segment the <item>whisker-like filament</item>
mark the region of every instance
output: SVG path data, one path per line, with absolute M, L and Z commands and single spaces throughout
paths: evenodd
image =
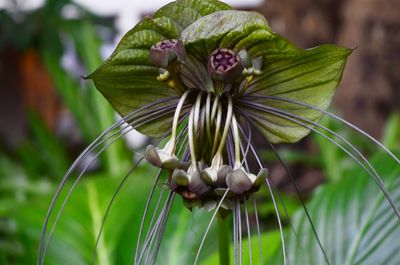
M 144 245 L 145 247 L 148 243 L 152 234 L 153 229 L 154 229 L 153 225 L 155 224 L 157 216 L 158 211 L 163 200 L 165 191 L 163 190 L 162 190 L 157 201 L 156 205 L 151 218 L 147 232 L 146 236 L 144 240 Z M 139 244 L 138 250 L 140 249 L 140 255 L 135 254 L 134 260 L 134 264 L 139 264 L 139 260 L 143 254 L 145 250 L 143 247 L 141 250 Z M 162 209 L 160 212 L 162 213 Z
M 167 215 L 167 212 L 170 207 L 171 201 L 174 196 L 174 192 L 170 191 L 164 204 L 161 210 L 159 217 L 158 217 L 156 222 L 153 227 L 152 227 L 150 232 L 146 238 L 144 245 L 137 262 L 134 263 L 139 265 L 141 261 L 145 254 L 147 252 L 146 256 L 147 258 L 150 251 L 154 242 L 154 240 L 157 235 L 157 233 L 165 220 L 165 216 Z
M 198 261 L 200 254 L 206 238 L 216 217 L 219 210 L 220 210 L 221 206 L 227 195 L 229 191 L 229 189 L 227 189 L 222 197 L 219 202 L 209 222 L 205 232 L 202 238 L 198 251 L 197 251 L 194 263 L 194 265 L 196 265 Z
M 330 265 L 329 259 L 323 246 L 314 224 L 307 208 L 304 200 L 293 176 L 290 171 L 288 166 L 287 165 L 280 156 L 278 152 L 273 144 L 269 143 L 271 149 L 283 167 L 286 173 L 286 174 L 291 180 L 293 186 L 299 199 L 303 209 L 305 212 L 308 221 L 312 229 L 314 235 L 317 241 L 317 243 L 322 253 L 327 264 Z M 290 223 L 291 227 L 297 242 L 298 242 L 300 247 L 303 251 L 303 253 L 307 253 L 303 250 L 303 247 L 293 226 L 291 222 Z M 289 217 L 286 207 L 284 207 L 285 214 Z M 271 178 L 273 182 L 273 178 L 271 177 Z
M 268 189 L 270 193 L 273 204 L 277 218 L 279 228 L 280 232 L 281 241 L 283 254 L 284 264 L 285 265 L 287 264 L 287 257 L 285 241 L 285 237 L 283 231 L 283 227 L 282 222 L 280 218 L 280 214 L 278 206 L 275 200 L 275 197 L 272 188 L 268 179 L 268 177 L 265 181 L 267 185 Z M 257 162 L 260 169 L 265 168 L 255 149 L 251 143 L 250 141 L 250 148 Z M 243 129 L 239 124 L 239 128 L 243 135 Z
M 172 201 L 171 204 L 168 206 L 167 215 L 163 220 L 164 220 L 161 224 L 161 228 L 158 230 L 161 232 L 158 232 L 157 237 L 154 243 L 154 247 L 153 248 L 151 247 L 153 243 L 154 242 L 150 242 L 150 246 L 147 251 L 146 258 L 144 264 L 155 264 L 156 259 L 161 243 L 162 238 L 165 231 L 165 226 L 166 228 L 169 213 L 172 206 Z M 149 227 L 151 227 L 151 226 L 154 221 L 154 214 L 151 223 Z M 146 236 L 145 243 L 151 237 Z M 153 234 L 153 239 L 150 240 L 154 240 L 154 236 Z M 183 146 L 181 146 L 181 149 L 183 149 Z M 186 151 L 188 151 L 188 148 L 186 148 Z M 175 196 L 175 193 L 173 193 L 173 196 Z M 186 127 L 185 132 L 187 129 Z M 177 152 L 180 153 L 180 151 Z M 150 261 L 149 259 L 150 256 Z M 140 265 L 140 260 L 139 263 Z
M 265 181 L 267 185 L 269 191 L 271 195 L 271 199 L 272 199 L 276 214 L 280 232 L 282 247 L 284 263 L 284 265 L 288 264 L 287 263 L 287 254 L 286 249 L 285 238 L 283 230 L 283 226 L 281 221 L 280 214 L 277 204 L 275 200 L 274 194 L 271 186 L 269 182 L 268 177 Z
M 134 257 L 136 262 L 136 256 L 137 258 L 140 246 L 140 243 L 143 231 L 145 220 L 146 220 L 148 211 L 152 200 L 156 189 L 159 182 L 162 170 L 160 169 L 157 175 L 156 176 L 153 184 L 148 198 L 145 207 L 144 214 L 143 214 L 139 229 L 135 253 L 135 255 Z M 157 211 L 160 201 L 159 199 L 156 208 L 154 212 L 156 212 Z M 161 200 L 161 198 L 163 194 L 161 194 L 160 198 Z
M 150 247 L 146 257 L 145 264 L 151 264 L 151 265 L 155 264 L 156 258 L 160 248 L 161 242 L 162 239 L 165 232 L 165 230 L 169 216 L 175 197 L 175 193 L 173 193 L 172 196 L 171 200 L 166 211 L 165 216 L 162 223 L 158 233 L 157 236 L 156 240 L 154 244 L 154 249 L 153 247 L 152 251 Z M 151 252 L 150 260 L 151 261 L 147 262 L 148 258 L 148 256 Z
M 248 96 L 248 98 L 261 99 L 267 99 L 281 101 L 285 102 L 290 103 L 304 107 L 307 107 L 318 111 L 329 116 L 334 119 L 341 122 L 354 130 L 368 138 L 371 141 L 377 145 L 382 149 L 388 154 L 399 164 L 400 164 L 400 159 L 391 151 L 384 145 L 379 141 L 363 130 L 342 118 L 330 112 L 313 105 L 303 102 L 297 101 L 292 99 L 284 98 L 273 96 L 264 96 L 259 95 L 255 96 Z
M 264 264 L 263 261 L 263 250 L 262 252 L 263 247 L 261 237 L 261 232 L 259 220 L 257 205 L 256 199 L 254 195 L 253 196 L 253 205 L 255 218 L 257 231 L 258 246 L 259 250 L 260 260 L 260 264 Z
M 287 255 L 286 250 L 285 239 L 283 231 L 283 226 L 280 218 L 280 214 L 278 206 L 275 200 L 275 197 L 272 188 L 268 179 L 266 177 L 265 182 L 271 196 L 271 198 L 277 218 L 277 220 L 280 232 L 281 241 L 283 258 L 284 262 L 284 265 L 287 265 Z M 264 168 L 264 167 L 255 149 L 251 143 L 250 148 L 254 156 L 255 157 L 260 169 Z
M 241 213 L 241 207 L 240 202 L 241 201 L 237 200 L 237 215 L 238 221 L 239 237 L 238 235 L 239 243 L 239 264 L 242 265 L 243 258 L 243 254 L 242 237 L 242 230 Z
M 136 261 L 140 247 L 140 243 L 142 235 L 144 224 L 147 217 L 149 207 L 151 202 L 154 195 L 154 193 L 158 184 L 159 179 L 161 171 L 161 169 L 160 169 L 158 174 L 156 177 L 147 201 L 146 204 L 143 216 L 141 222 L 136 246 L 135 255 L 135 261 Z M 183 139 L 184 137 L 183 143 L 187 141 L 187 140 L 184 136 L 187 132 L 187 126 L 185 126 L 185 127 L 179 134 L 177 138 L 177 142 L 179 143 L 182 137 Z M 179 147 L 178 154 L 180 154 L 182 149 L 184 149 L 185 145 L 183 144 Z M 153 214 L 153 216 L 152 220 L 150 223 L 150 228 L 153 222 L 154 216 Z M 186 115 L 181 119 L 186 119 L 187 115 Z M 182 161 L 186 161 L 184 156 Z M 157 211 L 158 207 L 157 205 L 155 212 Z M 188 148 L 186 148 L 186 151 L 188 151 Z
M 251 122 L 247 122 L 248 128 L 248 135 L 245 134 L 245 132 L 242 127 L 238 124 L 240 131 L 242 135 L 246 140 L 247 144 L 246 145 L 246 149 L 244 153 L 243 151 L 243 155 L 242 166 L 245 161 L 247 164 L 247 158 L 249 153 L 250 147 L 252 140 L 252 129 L 250 123 Z
M 303 248 L 300 242 L 299 238 L 291 220 L 283 199 L 279 192 L 277 194 L 278 198 L 281 204 L 285 214 L 285 216 L 289 223 L 291 229 L 294 234 L 296 240 L 299 244 L 300 248 Z M 253 153 L 253 154 L 256 159 L 258 164 L 262 166 L 262 168 L 266 168 L 264 164 L 261 160 L 253 145 L 249 140 L 246 135 L 241 125 L 239 123 L 239 129 L 241 133 L 248 143 L 249 149 L 250 147 Z M 260 231 L 258 220 L 258 214 L 256 209 L 256 213 L 255 211 L 259 240 L 259 245 L 261 246 L 261 240 Z M 246 119 L 249 125 L 249 129 L 251 130 L 250 121 L 248 120 L 250 120 L 247 114 L 241 111 L 243 115 Z M 276 188 L 277 186 L 272 175 L 270 179 L 272 184 Z M 256 208 L 256 204 L 255 195 L 253 199 L 255 210 Z M 260 259 L 262 262 L 262 247 L 261 247 L 260 248 L 260 255 L 261 255 Z M 297 186 L 294 181 L 294 178 L 293 180 L 293 184 Z M 310 217 L 309 222 L 313 223 Z M 243 149 L 242 152 L 243 154 Z
M 238 231 L 239 231 L 238 225 L 238 221 L 237 214 L 238 216 L 237 207 L 237 201 L 238 200 L 234 199 L 233 204 L 233 225 L 233 229 L 234 247 L 234 265 L 238 265 L 239 255 L 239 248 L 238 239 L 239 235 Z
M 244 204 L 245 215 L 247 231 L 248 238 L 248 242 L 249 258 L 250 265 L 252 265 L 252 249 L 251 234 L 250 223 L 249 219 L 249 215 L 247 205 L 247 201 L 245 201 Z
M 51 214 L 57 200 L 65 184 L 69 177 L 86 155 L 90 153 L 102 143 L 102 139 L 108 134 L 125 123 L 126 120 L 131 119 L 137 115 L 145 109 L 151 108 L 158 105 L 177 99 L 179 97 L 171 97 L 162 99 L 149 104 L 132 112 L 117 122 L 112 126 L 97 137 L 74 161 L 63 177 L 53 197 L 48 210 L 46 214 L 45 220 L 42 227 L 42 230 L 39 244 L 37 260 L 37 264 L 43 264 L 44 254 L 47 248 L 45 245 L 47 227 L 49 220 Z
M 110 143 L 108 143 L 97 152 L 86 165 L 81 171 L 80 173 L 69 190 L 57 214 L 54 222 L 51 229 L 48 237 L 47 242 L 44 246 L 43 251 L 41 254 L 43 257 L 40 262 L 42 265 L 44 261 L 44 257 L 48 247 L 55 228 L 57 224 L 62 212 L 66 205 L 72 193 L 76 187 L 78 183 L 86 171 L 93 162 L 110 146 L 115 142 L 120 139 L 131 131 L 147 123 L 158 119 L 171 113 L 172 108 L 170 112 L 162 111 L 156 115 L 152 114 L 153 117 L 148 120 L 143 121 L 144 117 L 139 118 L 140 123 L 133 126 L 127 125 L 122 128 L 116 133 L 115 133 L 104 141 L 108 140 L 112 137 L 115 136 L 113 140 L 112 138 Z M 116 136 L 116 135 L 119 131 L 121 134 Z M 51 216 L 45 218 L 47 222 L 47 219 Z M 55 195 L 58 197 L 59 193 Z M 50 206 L 53 207 L 54 205 Z
M 140 164 L 143 160 L 143 158 L 140 158 L 135 164 L 128 172 L 123 178 L 122 180 L 116 189 L 108 205 L 102 220 L 101 226 L 96 239 L 95 245 L 93 249 L 92 260 L 92 265 L 96 264 L 96 255 L 97 247 L 101 238 L 105 223 L 111 209 L 111 207 L 116 197 L 123 186 L 126 182 L 128 178 L 132 173 Z M 159 176 L 161 171 L 160 171 L 158 175 Z
M 394 212 L 400 221 L 400 213 L 396 206 L 380 176 L 369 162 L 361 152 L 356 148 L 347 140 L 342 136 L 329 129 L 324 126 L 312 121 L 291 113 L 273 108 L 265 106 L 258 104 L 248 102 L 244 104 L 246 105 L 264 112 L 283 118 L 300 125 L 320 135 L 335 145 L 342 150 L 361 166 L 373 179 L 384 194 L 387 200 L 391 206 Z M 361 161 L 352 153 L 336 141 L 317 130 L 313 126 L 323 129 L 327 131 L 344 142 L 347 146 L 359 156 L 362 161 Z M 254 116 L 260 119 L 266 119 L 262 116 L 255 114 Z M 261 126 L 265 126 L 259 123 L 254 117 L 250 117 Z
M 232 132 L 230 131 L 228 135 L 227 141 L 226 148 L 228 159 L 228 161 L 229 165 L 233 167 L 234 165 L 234 159 L 235 161 L 234 154 L 234 144 Z

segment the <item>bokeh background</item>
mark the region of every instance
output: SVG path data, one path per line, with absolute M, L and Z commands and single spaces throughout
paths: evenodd
M 144 16 L 149 15 L 168 1 L 115 0 L 111 1 L 81 0 L 1 0 L 0 5 L 0 264 L 34 264 L 41 227 L 50 198 L 66 170 L 83 149 L 118 118 L 109 105 L 90 83 L 82 78 L 96 68 L 111 53 L 119 39 Z M 240 9 L 257 10 L 265 15 L 274 31 L 281 34 L 302 48 L 309 48 L 324 43 L 332 43 L 356 49 L 350 58 L 331 110 L 381 140 L 392 149 L 399 148 L 400 130 L 400 2 L 395 0 L 232 0 L 226 2 Z M 109 200 L 123 176 L 135 159 L 132 149 L 139 151 L 151 140 L 137 133 L 132 133 L 109 150 L 92 164 L 81 188 L 76 191 L 66 215 L 62 217 L 46 264 L 88 264 L 101 219 Z M 139 186 L 148 192 L 151 182 L 145 178 L 154 173 L 151 168 L 144 167 L 122 195 L 113 212 L 108 230 L 99 245 L 98 264 L 129 264 L 138 223 L 147 194 L 131 187 Z M 312 136 L 296 145 L 279 147 L 282 155 L 295 173 L 295 178 L 299 188 L 306 198 L 311 198 L 313 190 L 322 183 L 338 181 L 348 167 L 344 155 L 327 146 L 317 137 Z M 264 155 L 275 178 L 276 189 L 283 195 L 291 216 L 300 206 L 299 201 L 294 198 L 295 190 L 283 168 L 266 148 Z M 265 232 L 275 229 L 272 205 L 264 204 L 261 213 Z M 188 230 L 194 219 L 178 211 L 176 221 Z M 347 135 L 347 131 L 340 125 L 327 121 L 327 125 Z M 373 154 L 373 148 L 361 142 L 365 154 Z M 348 135 L 355 142 L 359 142 L 358 137 Z M 212 256 L 211 246 L 207 253 Z

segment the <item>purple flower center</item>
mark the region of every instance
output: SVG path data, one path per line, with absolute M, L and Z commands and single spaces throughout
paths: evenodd
M 227 71 L 236 66 L 239 62 L 238 55 L 231 50 L 222 48 L 223 49 L 218 49 L 214 51 L 211 55 L 211 66 L 217 71 L 222 73 Z
M 156 48 L 164 50 L 171 49 L 177 44 L 177 40 L 165 40 L 163 41 L 162 41 L 156 44 L 155 47 Z

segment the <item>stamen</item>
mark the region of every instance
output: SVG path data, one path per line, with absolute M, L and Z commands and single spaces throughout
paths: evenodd
M 191 157 L 191 167 L 196 168 L 197 168 L 196 160 L 196 156 L 194 140 L 193 128 L 195 108 L 195 105 L 193 105 L 191 110 L 189 118 L 188 131 L 189 146 Z
M 218 145 L 219 131 L 220 131 L 222 116 L 222 107 L 219 103 L 218 105 L 218 110 L 216 118 L 216 122 L 214 138 L 213 142 L 212 155 L 215 155 Z
M 176 139 L 176 135 L 178 124 L 179 119 L 182 108 L 185 102 L 187 97 L 191 91 L 189 90 L 187 90 L 181 97 L 178 103 L 174 117 L 173 122 L 172 128 L 171 139 L 174 139 L 174 142 Z
M 207 136 L 210 141 L 212 140 L 211 133 L 211 99 L 211 93 L 208 93 L 207 95 L 205 111 L 206 111 L 206 124 Z
M 228 102 L 227 113 L 224 130 L 222 135 L 220 144 L 218 150 L 219 153 L 222 154 L 223 149 L 225 145 L 226 141 L 230 126 L 232 121 L 233 111 L 232 97 L 228 94 Z
M 239 134 L 237 121 L 235 115 L 233 115 L 232 120 L 232 128 L 233 136 L 235 151 L 235 156 L 234 169 L 237 169 L 241 167 L 242 166 L 240 152 L 240 138 Z
M 211 114 L 211 126 L 215 125 L 214 124 L 215 119 L 217 112 L 217 110 L 219 106 L 219 96 L 217 95 L 215 95 L 214 101 Z
M 202 96 L 203 93 L 201 92 L 199 92 L 197 97 L 195 105 L 194 120 L 194 132 L 197 136 L 197 134 L 199 127 L 199 121 L 200 111 Z
M 176 134 L 179 120 L 182 108 L 185 102 L 187 97 L 191 91 L 187 90 L 182 96 L 179 101 L 176 108 L 173 120 L 171 136 L 170 140 L 166 144 L 163 149 L 156 148 L 152 145 L 147 146 L 145 153 L 145 158 L 152 164 L 157 167 L 172 170 L 176 169 L 177 167 L 181 167 L 181 164 L 178 158 L 175 154 L 176 144 Z

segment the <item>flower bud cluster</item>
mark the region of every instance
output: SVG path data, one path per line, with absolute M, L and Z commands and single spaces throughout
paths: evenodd
M 170 176 L 168 180 L 169 187 L 181 195 L 190 207 L 197 206 L 201 207 L 214 201 L 214 207 L 225 194 L 226 200 L 223 205 L 226 209 L 230 209 L 230 200 L 234 198 L 243 198 L 257 191 L 265 181 L 268 176 L 268 169 L 261 169 L 257 175 L 248 172 L 242 167 L 235 169 L 230 165 L 224 164 L 222 158 L 219 154 L 215 156 L 211 165 L 207 166 L 204 161 L 196 162 L 196 166 L 188 166 L 188 162 L 180 161 L 177 156 L 168 152 L 167 148 L 160 149 L 150 145 L 146 149 L 145 158 L 153 165 L 159 168 L 165 169 L 170 172 Z

